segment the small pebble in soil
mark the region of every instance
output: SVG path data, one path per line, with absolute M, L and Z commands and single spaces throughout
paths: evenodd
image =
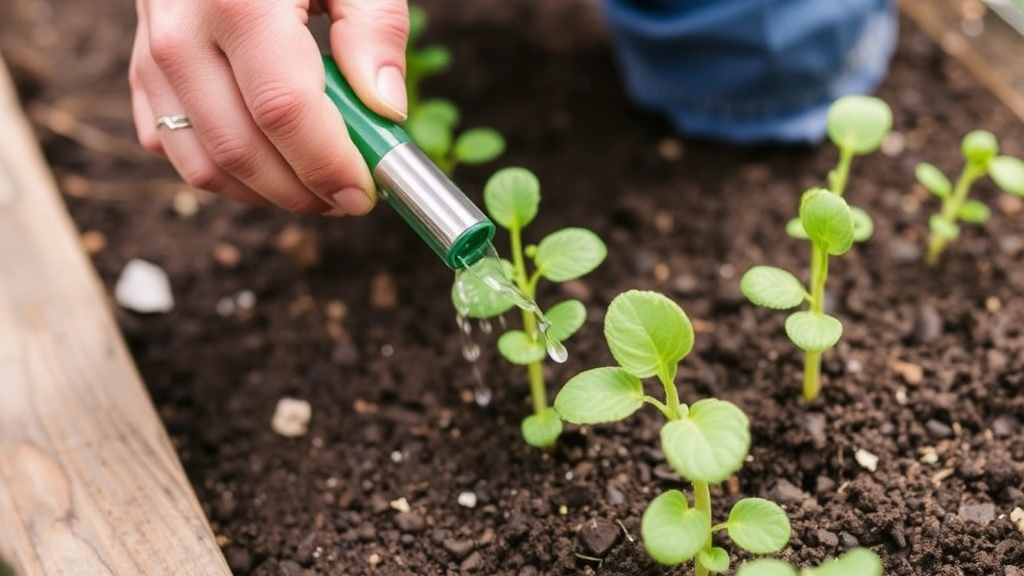
M 478 552 L 474 550 L 460 565 L 460 571 L 465 572 L 473 572 L 483 567 L 484 563 L 482 555 Z
M 123 308 L 141 313 L 167 313 L 174 309 L 174 301 L 169 280 L 162 268 L 150 262 L 140 259 L 132 259 L 126 264 L 115 286 L 114 294 L 116 302 Z
M 396 526 L 403 532 L 408 533 L 416 533 L 421 531 L 425 528 L 426 523 L 423 517 L 416 513 L 411 511 L 401 511 L 394 518 Z
M 319 241 L 315 232 L 307 230 L 294 224 L 289 224 L 275 237 L 275 247 L 281 252 L 287 255 L 302 269 L 309 269 L 318 266 L 320 262 L 320 252 Z
M 913 340 L 917 343 L 924 344 L 932 343 L 942 335 L 944 322 L 940 313 L 933 305 L 923 305 L 919 309 L 914 322 L 912 336 Z
M 92 230 L 81 233 L 80 240 L 80 244 L 87 255 L 93 256 L 103 251 L 107 245 L 107 240 L 105 235 L 101 232 Z
M 241 260 L 241 253 L 240 249 L 232 244 L 225 242 L 219 242 L 214 245 L 212 252 L 213 259 L 221 266 L 225 268 L 232 269 L 238 266 Z
M 579 534 L 580 541 L 588 552 L 593 556 L 599 558 L 603 558 L 619 540 L 621 532 L 617 525 L 603 518 L 595 518 L 586 522 L 583 526 Z
M 768 498 L 781 505 L 788 506 L 794 508 L 799 508 L 803 502 L 812 498 L 810 495 L 802 490 L 787 479 L 780 479 L 768 492 Z
M 467 557 L 475 548 L 475 544 L 472 539 L 462 540 L 449 538 L 444 540 L 442 546 L 452 557 L 455 561 L 460 561 Z
M 1024 212 L 1024 199 L 1014 196 L 1006 194 L 1001 194 L 996 201 L 997 209 L 1003 214 L 1009 216 L 1015 216 Z
M 894 360 L 889 364 L 892 371 L 903 379 L 907 384 L 916 385 L 922 382 L 924 375 L 923 367 L 918 364 L 898 360 Z
M 1020 532 L 1024 533 L 1024 510 L 1020 507 L 1015 507 L 1011 512 L 1009 517 L 1011 521 L 1015 524 Z
M 964 520 L 978 523 L 983 525 L 991 522 L 995 517 L 995 506 L 991 503 L 983 503 L 981 504 L 960 504 L 958 511 L 958 515 Z
M 397 511 L 402 512 L 407 512 L 412 509 L 405 497 L 400 498 L 396 499 L 389 502 L 389 507 Z
M 393 463 L 401 463 L 403 460 L 403 456 L 402 451 L 396 450 L 391 452 L 390 458 Z
M 925 423 L 925 427 L 932 438 L 938 440 L 949 438 L 953 436 L 953 432 L 952 427 L 945 423 L 935 419 L 930 419 Z
M 235 311 L 235 303 L 234 299 L 228 296 L 226 296 L 218 299 L 215 305 L 215 311 L 218 316 L 225 318 L 232 316 Z
M 1011 415 L 1001 415 L 994 419 L 991 425 L 991 428 L 995 436 L 1001 438 L 1007 438 L 1013 436 L 1020 429 L 1021 423 L 1017 418 Z
M 466 491 L 459 494 L 457 498 L 457 502 L 460 506 L 471 509 L 475 508 L 477 504 L 477 497 L 475 493 L 470 491 Z
M 831 549 L 835 549 L 839 544 L 839 538 L 837 534 L 828 530 L 823 529 L 819 529 L 815 535 L 819 545 Z
M 381 563 L 382 559 L 380 555 L 376 553 L 372 553 L 367 557 L 367 562 L 371 567 L 375 567 Z
M 284 560 L 279 565 L 279 576 L 302 576 L 303 572 L 302 566 L 292 560 Z
M 383 311 L 394 310 L 398 305 L 399 301 L 398 288 L 395 280 L 393 276 L 387 273 L 382 272 L 374 275 L 371 280 L 370 285 L 370 304 L 372 308 Z
M 1024 238 L 1009 235 L 998 238 L 997 242 L 1001 251 L 1008 256 L 1015 256 L 1024 250 Z
M 934 464 L 938 462 L 939 458 L 937 450 L 933 447 L 925 447 L 920 449 L 921 455 L 919 459 L 921 463 L 928 464 Z
M 299 437 L 306 434 L 312 411 L 310 403 L 304 400 L 285 397 L 278 400 L 271 422 L 271 427 L 273 431 L 282 436 L 289 437 Z
M 892 158 L 900 155 L 906 149 L 906 138 L 901 132 L 893 131 L 887 134 L 883 140 L 880 149 L 883 155 Z
M 658 142 L 657 148 L 659 157 L 668 162 L 675 162 L 679 160 L 683 157 L 685 149 L 681 141 L 675 138 L 664 138 Z
M 681 295 L 690 295 L 696 292 L 699 286 L 699 282 L 695 276 L 691 274 L 683 273 L 674 277 L 671 282 L 671 288 Z
M 922 256 L 922 251 L 919 245 L 902 238 L 897 237 L 889 242 L 889 255 L 897 264 L 912 264 L 920 261 Z
M 238 309 L 247 311 L 255 307 L 257 300 L 255 293 L 251 290 L 241 290 L 234 295 L 234 302 Z
M 624 494 L 616 487 L 609 483 L 606 487 L 606 498 L 609 504 L 613 506 L 621 506 L 625 501 Z
M 180 218 L 191 218 L 199 211 L 199 201 L 195 193 L 189 190 L 182 190 L 175 194 L 172 201 L 172 209 Z
M 867 450 L 863 449 L 858 449 L 854 455 L 856 462 L 863 468 L 871 472 L 875 472 L 877 468 L 879 457 Z

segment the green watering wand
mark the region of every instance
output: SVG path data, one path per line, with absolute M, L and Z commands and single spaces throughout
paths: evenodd
M 326 74 L 326 92 L 343 115 L 350 136 L 369 167 L 382 196 L 450 268 L 458 269 L 480 260 L 488 251 L 496 227 L 427 156 L 399 125 L 373 112 L 362 103 L 342 76 L 334 60 L 326 54 L 323 58 Z

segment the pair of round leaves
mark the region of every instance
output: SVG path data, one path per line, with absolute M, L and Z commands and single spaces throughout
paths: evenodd
M 805 568 L 799 572 L 787 563 L 776 559 L 760 559 L 742 565 L 735 576 L 882 576 L 884 568 L 880 559 L 871 549 L 861 548 L 855 548 L 850 550 L 837 559 L 827 562 L 816 568 Z
M 987 173 L 1000 188 L 1009 193 L 1019 196 L 1024 196 L 1024 162 L 1017 158 L 1009 156 L 999 156 L 992 159 L 988 164 Z M 948 198 L 952 193 L 952 183 L 939 168 L 929 163 L 919 163 L 915 169 L 915 177 L 923 186 L 933 194 L 941 198 Z M 960 217 L 966 221 L 979 221 L 976 219 L 972 220 L 967 217 Z M 973 201 L 969 201 L 964 203 L 965 207 Z
M 651 502 L 642 517 L 641 532 L 645 547 L 652 558 L 664 565 L 675 565 L 694 559 L 712 572 L 725 572 L 729 567 L 729 554 L 723 549 L 718 547 L 704 548 L 711 537 L 711 522 L 706 512 L 690 507 L 686 495 L 677 490 L 671 490 L 660 495 Z M 733 542 L 742 549 L 755 554 L 767 554 L 779 551 L 788 543 L 791 532 L 790 523 L 784 511 L 776 503 L 758 498 L 746 498 L 737 502 L 730 512 L 727 522 L 722 525 Z
M 797 307 L 810 297 L 798 279 L 791 273 L 776 267 L 766 266 L 755 266 L 748 270 L 741 279 L 740 286 L 742 293 L 754 304 L 772 309 L 784 310 Z M 808 311 L 798 311 L 788 317 L 785 324 L 787 335 L 796 346 L 807 352 L 822 352 L 833 347 L 842 336 L 842 323 L 830 315 Z
M 605 319 L 605 337 L 618 366 L 587 370 L 571 378 L 557 394 L 554 406 L 564 420 L 578 424 L 599 424 L 625 419 L 642 406 L 646 399 L 641 379 L 657 376 L 665 387 L 673 386 L 679 362 L 692 350 L 694 335 L 691 322 L 681 308 L 665 296 L 654 292 L 631 290 L 616 297 L 609 306 Z M 662 448 L 670 465 L 682 476 L 691 480 L 712 483 L 722 482 L 742 466 L 750 445 L 749 420 L 733 403 L 705 398 L 682 410 L 661 429 Z
M 405 123 L 405 127 L 411 138 L 434 160 L 445 159 L 449 162 L 465 164 L 479 164 L 491 161 L 503 153 L 505 149 L 505 142 L 501 134 L 490 128 L 473 128 L 465 131 L 455 138 L 454 130 L 459 120 L 458 110 L 450 101 L 437 99 L 424 102 L 413 112 Z
M 831 105 L 827 114 L 827 131 L 830 139 L 839 149 L 858 155 L 868 154 L 877 150 L 892 127 L 892 113 L 890 107 L 881 99 L 868 96 L 853 95 L 840 98 Z

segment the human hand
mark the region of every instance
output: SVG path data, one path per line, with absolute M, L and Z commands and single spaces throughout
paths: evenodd
M 369 170 L 349 137 L 342 116 L 325 94 L 325 75 L 319 49 L 306 25 L 310 14 L 325 12 L 331 17 L 330 44 L 338 66 L 361 100 L 376 112 L 397 122 L 406 119 L 405 49 L 408 33 L 408 0 L 137 0 L 138 24 L 130 68 L 133 113 L 139 140 L 145 148 L 167 157 L 181 176 L 191 185 L 251 204 L 272 204 L 293 212 L 359 215 L 371 210 L 377 196 Z M 190 130 L 156 126 L 157 117 L 181 115 L 187 117 Z

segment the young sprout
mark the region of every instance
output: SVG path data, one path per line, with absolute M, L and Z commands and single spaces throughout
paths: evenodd
M 805 568 L 799 571 L 787 563 L 776 559 L 759 559 L 742 565 L 735 576 L 883 576 L 883 566 L 879 556 L 869 549 L 863 548 L 853 548 L 837 559 L 828 561 L 816 568 Z
M 969 133 L 963 138 L 961 146 L 965 160 L 965 164 L 954 186 L 940 169 L 929 163 L 918 163 L 915 172 L 916 178 L 923 186 L 942 201 L 941 211 L 929 219 L 930 234 L 926 262 L 930 265 L 936 265 L 947 244 L 960 236 L 958 221 L 969 223 L 985 223 L 990 217 L 990 209 L 980 201 L 967 199 L 971 184 L 987 174 L 1004 191 L 1019 196 L 1024 196 L 1024 162 L 1017 158 L 998 154 L 998 144 L 994 135 L 986 131 L 978 130 Z
M 824 297 L 830 256 L 842 255 L 849 250 L 856 237 L 856 226 L 852 211 L 843 198 L 825 189 L 813 189 L 804 193 L 800 207 L 801 230 L 805 233 L 812 246 L 812 252 L 809 287 L 805 289 L 799 280 L 790 272 L 772 266 L 754 266 L 741 277 L 741 291 L 754 304 L 772 309 L 787 310 L 808 302 L 808 309 L 792 313 L 785 322 L 785 330 L 791 341 L 805 352 L 803 395 L 805 401 L 813 401 L 820 392 L 821 354 L 835 345 L 842 335 L 842 325 L 838 319 L 824 312 Z
M 410 136 L 443 171 L 450 175 L 458 164 L 482 164 L 497 158 L 505 150 L 505 143 L 501 134 L 490 128 L 471 128 L 456 136 L 455 129 L 459 122 L 458 108 L 450 101 L 441 99 L 421 100 L 420 85 L 426 78 L 447 70 L 451 63 L 451 55 L 447 48 L 439 45 L 418 46 L 427 23 L 426 13 L 421 7 L 410 5 L 410 29 L 406 56 L 407 60 L 406 83 L 408 98 L 408 116 L 405 127 Z
M 843 197 L 848 182 L 851 164 L 854 157 L 872 153 L 879 148 L 892 127 L 892 115 L 890 107 L 881 99 L 868 96 L 853 95 L 840 98 L 829 107 L 827 118 L 827 131 L 830 141 L 839 149 L 839 160 L 837 166 L 828 173 L 828 188 L 835 193 Z M 855 226 L 855 242 L 863 242 L 870 238 L 874 229 L 872 220 L 865 210 L 850 206 Z M 807 239 L 798 217 L 787 223 L 787 233 L 794 238 Z
M 783 548 L 790 538 L 790 524 L 785 514 L 778 505 L 760 498 L 745 498 L 734 504 L 725 522 L 714 524 L 709 485 L 721 483 L 741 468 L 750 447 L 749 421 L 741 410 L 729 402 L 707 398 L 688 405 L 681 402 L 675 384 L 678 364 L 691 352 L 695 333 L 685 312 L 669 298 L 655 292 L 631 290 L 614 298 L 605 317 L 605 336 L 617 366 L 587 370 L 570 379 L 555 398 L 555 409 L 564 420 L 577 424 L 598 424 L 624 420 L 646 403 L 655 406 L 668 420 L 660 431 L 661 447 L 670 466 L 693 485 L 693 502 L 680 490 L 670 490 L 653 499 L 642 517 L 641 532 L 646 550 L 658 562 L 671 566 L 694 560 L 696 576 L 728 571 L 731 559 L 726 549 L 713 545 L 713 533 L 724 531 L 737 547 L 755 554 L 773 553 Z M 653 377 L 663 385 L 664 401 L 645 394 L 642 379 Z
M 583 228 L 571 227 L 552 232 L 536 245 L 523 245 L 522 231 L 537 215 L 540 198 L 540 185 L 535 175 L 524 168 L 513 167 L 501 170 L 492 176 L 485 185 L 484 194 L 485 207 L 495 223 L 509 231 L 512 261 L 501 261 L 508 276 L 523 295 L 534 301 L 540 278 L 559 283 L 579 278 L 593 271 L 607 256 L 606 246 L 596 234 Z M 543 313 L 548 326 L 540 325 L 532 311 L 524 310 L 522 316 L 522 330 L 511 329 L 500 336 L 498 346 L 499 353 L 513 364 L 527 366 L 534 413 L 522 422 L 521 429 L 524 439 L 532 446 L 543 448 L 551 446 L 562 432 L 562 423 L 555 411 L 549 407 L 542 365 L 552 342 L 558 343 L 572 336 L 583 324 L 586 318 L 585 305 L 578 300 L 572 299 L 555 304 Z M 472 276 L 463 276 L 463 280 L 453 287 L 452 298 L 456 308 L 463 317 L 482 319 L 498 316 L 510 310 L 514 304 L 502 294 L 494 291 Z

